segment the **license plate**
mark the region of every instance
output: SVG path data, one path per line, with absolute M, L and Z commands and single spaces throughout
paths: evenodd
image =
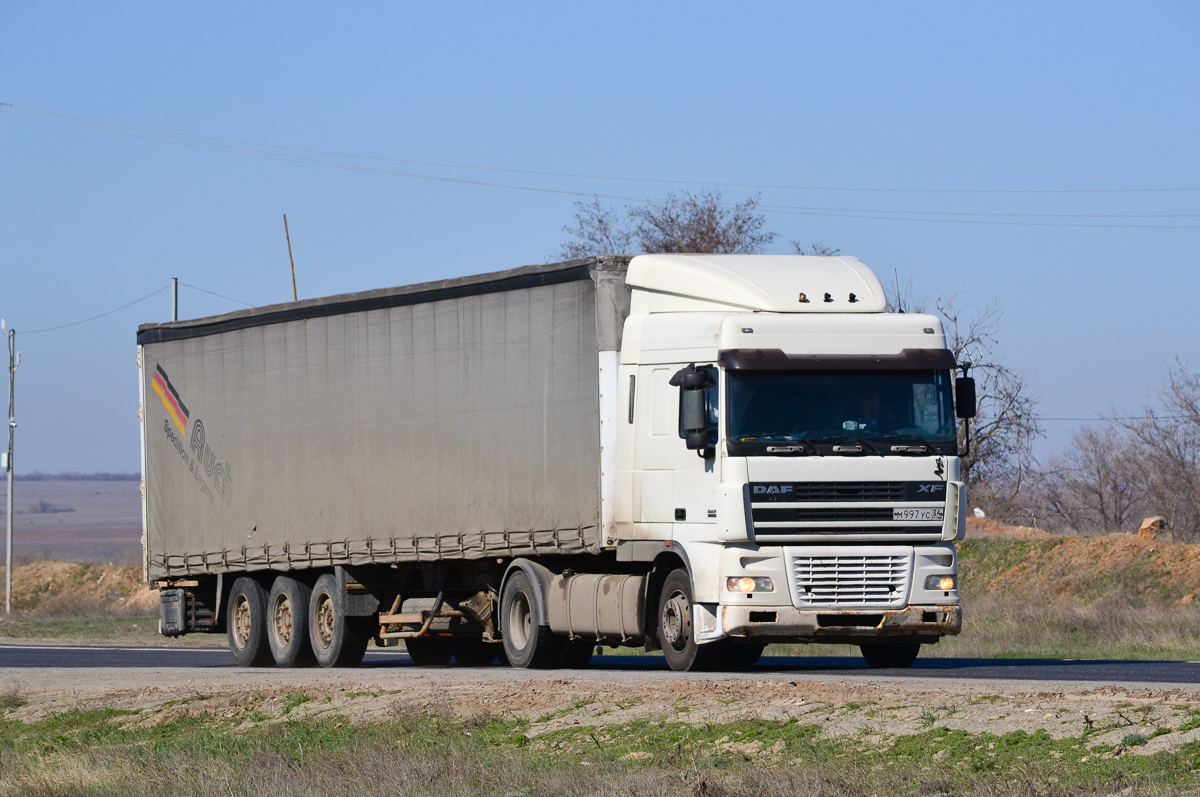
M 942 521 L 944 518 L 944 508 L 938 507 L 936 508 L 893 508 L 893 520 L 904 521 Z

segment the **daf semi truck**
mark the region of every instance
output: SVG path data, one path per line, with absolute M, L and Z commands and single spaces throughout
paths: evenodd
M 653 254 L 589 258 L 138 327 L 145 579 L 161 592 L 162 634 L 225 633 L 238 665 L 356 666 L 369 645 L 404 645 L 416 664 L 584 667 L 598 645 L 658 649 L 675 671 L 748 668 L 771 642 L 856 644 L 872 667 L 909 667 L 924 646 L 962 628 L 955 541 L 964 535 L 966 497 L 959 469 L 958 420 L 974 415 L 974 383 L 949 349 L 938 317 L 887 312 L 883 289 L 873 272 L 853 257 Z

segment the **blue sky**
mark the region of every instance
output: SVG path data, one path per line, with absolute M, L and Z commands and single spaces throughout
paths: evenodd
M 918 295 L 958 289 L 963 302 L 1002 304 L 1004 361 L 1025 372 L 1046 416 L 1080 416 L 1136 407 L 1177 355 L 1199 367 L 1195 297 L 1200 285 L 1200 190 L 1102 193 L 929 193 L 909 189 L 1035 190 L 1200 188 L 1200 5 L 1193 3 L 842 4 L 352 4 L 336 11 L 318 4 L 32 4 L 0 2 L 0 103 L 129 125 L 306 149 L 479 167 L 662 180 L 637 182 L 330 158 L 400 172 L 557 191 L 658 198 L 688 182 L 905 190 L 867 191 L 761 188 L 769 219 L 781 253 L 790 239 L 823 240 L 861 258 L 884 277 L 911 275 Z M 166 285 L 170 277 L 256 305 L 287 300 L 291 291 L 281 214 L 289 214 L 300 295 L 310 297 L 543 262 L 557 252 L 575 195 L 430 180 L 242 156 L 45 121 L 64 118 L 0 107 L 0 311 L 18 331 L 18 471 L 130 471 L 138 469 L 135 328 L 170 316 L 167 292 L 100 320 L 54 332 L 22 334 L 108 311 Z M 235 303 L 183 287 L 183 317 L 235 310 Z M 1072 423 L 1051 422 L 1044 452 L 1062 442 Z M 757 189 L 729 187 L 734 202 Z

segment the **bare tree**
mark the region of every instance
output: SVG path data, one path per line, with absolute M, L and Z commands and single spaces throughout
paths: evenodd
M 777 237 L 776 233 L 764 230 L 766 218 L 756 210 L 760 200 L 757 195 L 731 206 L 723 204 L 724 192 L 718 189 L 706 189 L 695 193 L 686 190 L 668 195 L 663 201 L 648 203 L 632 210 L 631 215 L 636 224 L 634 233 L 643 250 L 648 253 L 697 253 L 750 254 L 758 252 Z
M 1122 422 L 1123 429 L 1131 437 L 1135 449 L 1131 458 L 1144 474 L 1147 503 L 1151 510 L 1164 515 L 1176 534 L 1185 539 L 1200 539 L 1200 372 L 1190 370 L 1184 363 L 1178 361 L 1169 371 L 1153 402 L 1144 409 L 1143 417 Z
M 1069 446 L 1065 452 L 1052 458 L 1044 472 L 1037 491 L 1044 504 L 1044 512 L 1051 523 L 1060 523 L 1074 530 L 1084 532 L 1096 530 L 1108 531 L 1124 529 L 1145 510 L 1145 472 L 1138 463 L 1136 440 L 1110 427 L 1101 429 L 1087 427 L 1074 432 Z
M 575 239 L 562 245 L 560 255 L 567 258 L 628 252 L 633 248 L 647 253 L 714 253 L 743 254 L 756 253 L 776 238 L 776 233 L 765 230 L 766 218 L 756 210 L 760 201 L 758 195 L 732 205 L 724 202 L 724 192 L 718 189 L 708 189 L 694 193 L 686 190 L 670 194 L 665 199 L 622 210 L 604 206 L 598 198 L 589 203 L 576 202 L 575 225 L 562 228 Z
M 1042 434 L 1035 412 L 1037 399 L 1031 395 L 1023 374 L 998 362 L 998 331 L 1002 313 L 997 304 L 962 311 L 958 306 L 956 295 L 939 298 L 935 304 L 937 314 L 941 316 L 949 347 L 960 364 L 971 362 L 977 384 L 978 416 L 969 422 L 971 436 L 970 451 L 960 462 L 963 479 L 972 487 L 983 487 L 998 509 L 1013 502 L 1021 492 L 1035 463 L 1031 444 Z M 959 435 L 963 438 L 963 428 L 960 424 Z
M 598 255 L 624 253 L 630 251 L 634 236 L 633 230 L 629 222 L 628 211 L 622 212 L 613 207 L 605 207 L 598 197 L 589 202 L 575 201 L 574 226 L 566 226 L 562 230 L 577 239 L 563 244 L 560 250 L 561 259 L 572 259 Z
M 807 247 L 797 240 L 792 240 L 791 244 L 796 255 L 825 256 L 835 256 L 840 254 L 840 248 L 836 248 L 829 245 L 822 241 L 813 241 Z

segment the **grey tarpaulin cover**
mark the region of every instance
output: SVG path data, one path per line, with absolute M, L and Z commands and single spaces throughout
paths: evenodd
M 139 327 L 144 423 L 145 547 L 149 578 L 209 572 L 594 551 L 600 547 L 598 351 L 619 349 L 622 323 L 629 310 L 623 258 L 592 258 L 472 277 L 239 311 L 224 316 Z

